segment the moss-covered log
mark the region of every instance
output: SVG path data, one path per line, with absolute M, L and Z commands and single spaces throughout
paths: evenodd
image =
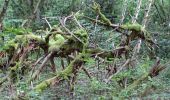
M 85 52 L 87 53 L 81 54 L 80 54 L 74 58 L 74 59 L 68 66 L 67 68 L 60 72 L 54 77 L 44 81 L 38 85 L 36 86 L 35 90 L 39 92 L 40 92 L 51 85 L 58 83 L 63 80 L 65 80 L 69 79 L 69 78 L 72 74 L 76 74 L 79 69 L 84 62 L 86 61 L 87 57 L 95 57 L 96 55 L 103 58 L 114 58 L 121 55 L 123 53 L 127 50 L 129 50 L 129 48 L 125 46 L 126 47 L 119 48 L 112 51 L 107 51 L 100 49 L 86 49 Z
M 27 35 L 17 35 L 15 38 L 15 42 L 18 43 L 23 46 L 26 45 L 30 44 L 34 44 L 34 48 L 35 47 L 39 46 L 40 47 L 45 51 L 47 50 L 48 46 L 48 45 L 45 40 L 45 39 L 42 38 L 42 37 L 35 35 L 31 33 Z
M 149 42 L 151 44 L 155 44 L 152 38 L 151 37 L 150 33 L 142 27 L 143 26 L 137 23 L 132 23 L 134 24 L 126 23 L 128 24 L 121 25 L 120 28 L 123 28 L 121 29 L 132 31 L 128 33 L 131 33 L 129 34 L 126 33 L 128 38 L 127 37 L 127 42 L 129 45 L 130 41 L 140 38 L 146 41 L 147 42 Z
M 127 37 L 127 39 L 125 45 L 128 45 L 130 41 L 133 41 L 135 39 L 140 38 L 146 41 L 147 43 L 148 41 L 151 45 L 155 44 L 153 40 L 150 35 L 150 33 L 143 28 L 142 25 L 141 25 L 137 23 L 129 23 L 122 25 L 121 26 L 117 24 L 118 25 L 111 23 L 111 22 L 105 15 L 101 13 L 100 6 L 99 4 L 95 2 L 93 5 L 92 9 L 100 16 L 100 20 L 93 19 L 89 17 L 85 16 L 84 17 L 92 21 L 96 21 L 95 22 L 108 27 L 111 27 L 118 32 L 122 33 L 124 33 L 124 30 L 132 31 L 127 33 L 131 33 L 129 34 L 125 33 Z M 123 32 L 122 31 L 123 29 Z
M 107 59 L 112 58 L 121 57 L 122 54 L 124 54 L 130 50 L 130 47 L 126 46 L 121 46 L 123 47 L 120 47 L 116 49 L 108 51 L 109 50 L 104 50 L 100 48 L 94 49 L 87 49 L 86 52 L 90 55 L 92 56 L 90 57 L 100 56 L 98 57 L 105 58 L 109 58 Z

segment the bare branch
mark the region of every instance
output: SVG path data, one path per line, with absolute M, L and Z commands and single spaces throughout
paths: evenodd
M 51 30 L 52 30 L 52 26 L 51 25 L 47 19 L 46 17 L 42 19 L 44 19 L 48 25 L 50 29 Z
M 124 67 L 125 67 L 129 64 L 131 60 L 130 59 L 126 59 L 128 60 L 121 66 L 117 72 L 109 77 L 106 81 L 107 84 L 115 75 L 116 75 L 122 71 Z
M 136 23 L 136 21 L 138 18 L 138 17 L 142 3 L 142 0 L 138 0 L 138 4 L 135 11 L 135 14 L 132 20 L 132 23 Z
M 152 3 L 155 1 L 153 0 L 148 0 L 149 2 L 149 4 L 147 9 L 145 13 L 144 19 L 142 24 L 143 26 L 144 29 L 146 26 L 146 24 L 148 19 L 149 13 L 151 9 Z
M 59 20 L 61 25 L 65 30 L 67 32 L 75 38 L 80 42 L 84 44 L 86 44 L 82 41 L 80 40 L 82 39 L 80 39 L 72 33 L 69 29 L 65 27 L 65 24 L 66 20 L 70 17 L 66 17 L 63 21 L 60 17 Z

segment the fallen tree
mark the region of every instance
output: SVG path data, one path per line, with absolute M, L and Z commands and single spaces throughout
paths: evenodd
M 105 26 L 113 28 L 116 31 L 125 36 L 125 38 L 122 38 L 121 42 L 118 48 L 110 50 L 106 50 L 99 48 L 92 48 L 88 47 L 89 41 L 88 33 L 85 28 L 84 29 L 76 19 L 75 13 L 61 19 L 60 18 L 60 23 L 57 27 L 53 27 L 45 36 L 41 37 L 32 33 L 24 34 L 17 35 L 14 40 L 12 40 L 5 45 L 3 51 L 9 58 L 2 64 L 0 66 L 5 66 L 8 71 L 8 73 L 5 78 L 1 79 L 0 84 L 2 84 L 7 81 L 12 81 L 14 85 L 18 79 L 18 70 L 24 73 L 27 72 L 32 71 L 31 77 L 28 81 L 29 83 L 35 80 L 39 76 L 46 64 L 50 61 L 52 70 L 55 74 L 55 76 L 44 81 L 37 85 L 35 88 L 36 91 L 41 92 L 48 87 L 66 80 L 70 81 L 71 90 L 73 90 L 77 74 L 78 74 L 79 70 L 83 70 L 88 76 L 90 78 L 91 76 L 83 65 L 87 62 L 89 58 L 94 58 L 99 57 L 103 59 L 107 58 L 108 61 L 111 58 L 121 58 L 123 54 L 128 58 L 130 53 L 134 53 L 133 49 L 130 45 L 134 40 L 141 39 L 151 47 L 152 45 L 156 45 L 152 39 L 149 33 L 139 24 L 135 23 L 131 23 L 120 25 L 112 24 L 110 20 L 106 18 L 104 14 L 101 13 L 99 5 L 95 3 L 93 9 L 100 17 L 100 20 L 97 20 L 87 17 L 90 20 Z M 130 88 L 134 88 L 138 84 L 149 76 L 153 77 L 159 74 L 165 67 L 155 67 L 149 72 L 138 80 L 135 80 L 132 84 L 127 87 Z M 63 64 L 63 71 L 58 72 L 55 65 L 54 60 L 55 57 L 67 58 L 68 64 L 66 68 Z M 37 48 L 44 50 L 40 58 L 35 61 L 31 61 L 31 63 L 27 64 L 29 53 L 33 51 L 34 53 Z M 74 19 L 78 26 L 74 31 L 70 31 L 65 25 L 67 20 Z M 118 73 L 132 61 L 128 59 L 123 65 L 118 68 L 120 69 L 111 74 Z M 42 62 L 39 67 L 35 70 L 39 62 Z M 155 65 L 158 66 L 159 64 Z M 7 78 L 10 77 L 10 79 Z

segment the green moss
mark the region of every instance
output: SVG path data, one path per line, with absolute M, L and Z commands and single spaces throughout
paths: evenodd
M 77 29 L 74 31 L 74 35 L 78 38 L 73 37 L 75 36 L 65 35 L 61 34 L 57 32 L 57 33 L 52 32 L 54 33 L 47 36 L 49 36 L 49 41 L 48 43 L 49 47 L 49 51 L 55 51 L 55 52 L 60 50 L 64 50 L 64 52 L 69 52 L 69 50 L 79 49 L 81 51 L 83 48 L 85 44 L 87 47 L 88 41 L 88 35 L 86 31 L 87 30 L 85 30 L 81 28 L 82 29 Z M 81 40 L 82 41 L 77 40 L 77 38 Z
M 100 5 L 99 4 L 95 2 L 93 5 L 93 7 L 92 7 L 95 12 L 96 10 L 97 15 L 98 13 L 99 15 L 100 16 L 102 21 L 107 24 L 110 25 L 112 24 L 110 20 L 107 18 L 106 17 L 104 14 L 103 15 L 100 9 Z
M 45 42 L 46 41 L 39 36 L 33 34 L 29 34 L 27 35 L 17 35 L 15 38 L 15 42 L 21 43 L 21 44 L 25 45 L 31 41 L 34 41 L 40 44 L 44 44 Z
M 59 33 L 62 33 L 62 31 L 58 25 L 54 25 L 52 28 L 52 31 L 55 31 Z
M 44 81 L 39 84 L 35 87 L 36 92 L 40 93 L 51 85 L 53 81 L 59 77 L 59 78 L 64 79 L 68 79 L 68 76 L 72 73 L 73 69 L 73 62 L 63 71 L 58 73 L 58 75 L 54 77 Z
M 60 80 L 65 80 L 63 79 L 67 80 L 69 77 L 69 75 L 70 77 L 73 72 L 75 65 L 76 67 L 78 62 L 79 64 L 79 61 L 84 61 L 85 57 L 85 54 L 78 54 L 80 55 L 76 56 L 76 58 L 69 64 L 67 68 L 60 72 L 54 77 L 44 81 L 38 85 L 36 86 L 35 90 L 40 93 L 41 92 L 52 84 L 54 83 L 52 82 L 56 83 L 54 82 L 59 79 Z
M 3 50 L 8 53 L 14 52 L 14 50 L 18 47 L 18 43 L 14 43 L 16 42 L 14 40 L 10 40 L 12 41 L 8 41 L 3 47 Z
M 19 73 L 18 73 L 20 65 L 20 63 L 16 63 L 16 65 L 15 66 L 10 68 L 10 72 L 9 76 L 10 78 L 13 83 L 17 82 L 19 77 L 18 76 Z
M 60 78 L 61 77 L 64 79 L 68 79 L 68 75 L 69 77 L 70 75 L 73 71 L 74 63 L 74 61 L 72 61 L 67 68 L 58 74 Z
M 40 93 L 50 85 L 51 81 L 51 79 L 44 81 L 35 87 L 36 92 Z
M 74 67 L 78 60 L 79 61 L 84 61 L 85 58 L 83 57 L 86 55 L 82 54 L 78 54 L 80 55 L 76 56 L 76 58 L 71 62 L 67 68 L 59 73 L 59 76 L 65 78 L 63 79 L 67 79 L 68 75 L 69 77 L 71 73 L 72 74 Z
M 65 39 L 62 35 L 58 34 L 54 35 L 53 34 L 50 38 L 49 43 L 49 51 L 58 51 L 63 44 L 64 44 L 65 40 Z
M 80 28 L 82 29 L 77 29 L 74 33 L 76 36 L 83 37 L 87 38 L 88 36 L 87 32 L 85 31 L 87 30 Z
M 149 32 L 142 27 L 143 26 L 137 23 L 132 24 L 128 23 L 123 25 L 122 24 L 121 28 L 129 30 L 134 31 L 134 32 L 135 33 L 130 35 L 132 39 L 133 38 L 136 37 L 141 38 L 147 41 L 148 42 L 149 41 L 153 41 Z M 132 33 L 133 33 L 133 32 L 132 31 Z
M 139 31 L 143 31 L 142 25 L 141 25 L 137 23 L 132 24 L 128 23 L 120 26 L 122 27 L 120 28 L 131 30 Z
M 88 34 L 86 30 L 82 28 L 81 29 L 77 29 L 74 33 L 79 39 L 81 39 L 82 42 L 86 44 L 88 43 Z

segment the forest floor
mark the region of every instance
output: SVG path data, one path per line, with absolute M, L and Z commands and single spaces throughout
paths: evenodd
M 150 80 L 151 81 L 142 82 L 137 89 L 132 91 L 131 94 L 123 94 L 121 91 L 122 87 L 115 81 L 113 80 L 107 84 L 105 82 L 107 72 L 106 69 L 106 65 L 108 64 L 100 64 L 100 66 L 96 67 L 97 63 L 94 61 L 91 62 L 86 64 L 85 67 L 89 72 L 92 78 L 91 80 L 81 69 L 80 71 L 77 78 L 76 84 L 74 90 L 74 95 L 70 95 L 69 83 L 68 81 L 64 81 L 57 85 L 55 85 L 47 89 L 43 92 L 40 94 L 38 94 L 34 91 L 32 91 L 31 85 L 26 82 L 28 80 L 29 76 L 24 77 L 18 82 L 16 87 L 15 88 L 15 92 L 21 93 L 22 91 L 24 95 L 25 95 L 29 96 L 29 100 L 60 100 L 58 99 L 67 100 L 75 100 L 79 99 L 84 100 L 109 100 L 114 99 L 118 100 L 122 97 L 125 97 L 129 99 L 159 99 L 157 98 L 169 99 L 170 97 L 170 84 L 169 86 L 170 81 L 169 76 L 170 78 L 170 68 L 167 68 L 167 70 L 163 72 L 158 76 Z M 53 76 L 53 74 L 50 69 L 47 64 L 47 66 L 42 72 L 39 77 L 39 78 L 34 81 L 33 82 L 33 88 L 37 84 Z M 9 100 L 11 96 L 9 96 L 11 92 L 8 86 L 7 86 L 2 90 L 0 90 L 0 100 Z M 58 71 L 62 70 L 60 62 L 60 59 L 56 58 L 55 61 Z M 146 65 L 140 65 L 143 66 L 148 66 L 152 64 L 152 61 L 150 61 L 150 64 Z M 149 89 L 149 90 L 145 88 L 151 87 L 150 86 L 154 88 Z M 2 77 L 3 75 L 4 74 L 0 74 Z

